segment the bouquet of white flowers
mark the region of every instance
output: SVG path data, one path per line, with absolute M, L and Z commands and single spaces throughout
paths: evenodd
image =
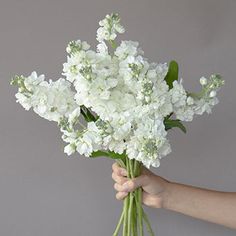
M 160 164 L 160 159 L 170 153 L 171 149 L 167 135 L 167 131 L 172 128 L 177 127 L 186 132 L 182 121 L 192 121 L 194 114 L 211 113 L 211 108 L 219 102 L 215 94 L 224 83 L 219 75 L 211 75 L 208 79 L 204 77 L 200 78 L 201 89 L 199 93 L 190 93 L 185 90 L 182 83 L 182 79 L 178 80 L 178 64 L 173 60 L 169 64 L 151 63 L 143 56 L 143 52 L 139 47 L 138 42 L 130 41 L 123 41 L 118 45 L 115 41 L 118 33 L 124 33 L 125 29 L 120 23 L 119 14 L 110 14 L 99 22 L 100 26 L 97 31 L 98 44 L 95 52 L 87 42 L 78 40 L 70 42 L 66 50 L 68 54 L 67 61 L 63 66 L 63 79 L 44 81 L 44 75 L 38 76 L 35 71 L 29 76 L 15 76 L 11 83 L 18 86 L 17 100 L 27 111 L 31 108 L 39 115 L 48 120 L 57 122 L 62 134 L 62 138 L 67 144 L 63 150 L 69 155 L 75 152 L 92 158 L 103 156 L 115 159 L 123 167 L 127 169 L 129 179 L 140 175 L 142 164 L 148 168 L 152 166 L 157 168 Z M 148 234 L 154 235 L 147 217 L 142 207 L 142 191 L 140 187 L 125 198 L 123 211 L 113 236 L 118 235 L 123 224 L 123 236 L 144 236 L 143 222 L 146 223 Z

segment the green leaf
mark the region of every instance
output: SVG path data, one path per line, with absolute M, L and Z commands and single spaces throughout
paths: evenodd
M 88 119 L 87 115 L 82 108 L 80 109 L 81 113 L 86 121 L 89 122 L 89 117 Z
M 168 119 L 175 113 L 171 112 L 170 114 L 165 117 L 165 119 Z
M 173 82 L 176 80 L 178 80 L 178 65 L 176 61 L 172 60 L 169 64 L 168 72 L 167 73 L 165 77 L 165 80 L 169 87 L 169 89 L 173 88 Z
M 81 113 L 86 121 L 89 122 L 93 121 L 95 122 L 98 118 L 99 117 L 95 117 L 87 107 L 83 106 L 81 106 Z
M 104 156 L 108 156 L 108 153 L 104 151 L 96 151 L 94 152 L 89 156 L 94 158 Z
M 99 151 L 101 150 L 93 152 L 90 156 L 91 158 L 102 157 L 108 157 L 112 159 L 123 159 L 125 158 L 125 154 L 123 153 L 124 154 L 119 154 L 112 151 Z
M 173 120 L 165 119 L 164 122 L 165 127 L 166 131 L 172 128 L 176 127 L 180 129 L 185 133 L 187 132 L 185 126 L 179 121 L 181 120 Z
M 86 108 L 87 115 L 91 121 L 95 121 L 99 118 L 97 116 L 96 118 L 88 108 Z

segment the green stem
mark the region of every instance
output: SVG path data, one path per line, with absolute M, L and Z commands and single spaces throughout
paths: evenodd
M 134 198 L 132 193 L 129 193 L 129 202 L 128 217 L 128 236 L 131 236 L 133 225 L 133 199 L 134 201 L 133 197 Z
M 123 236 L 127 236 L 127 229 L 128 225 L 127 224 L 128 214 L 129 200 L 129 196 L 127 196 L 124 200 L 124 216 L 123 231 Z
M 143 228 L 143 220 L 142 199 L 142 188 L 137 188 L 139 189 L 136 189 L 134 194 L 135 194 L 136 207 L 137 211 L 137 222 L 139 230 L 140 236 L 142 236 L 144 235 Z M 136 177 L 140 175 L 141 171 L 141 163 L 135 160 L 134 163 L 134 176 Z
M 115 49 L 117 48 L 116 42 L 113 40 L 109 40 L 109 42 L 112 48 Z
M 127 156 L 126 159 L 126 168 L 128 175 L 127 177 L 130 178 L 131 177 L 130 164 L 130 160 Z
M 120 228 L 123 222 L 123 236 L 144 236 L 144 230 L 143 223 L 144 221 L 147 226 L 147 230 L 150 236 L 154 236 L 154 233 L 151 227 L 151 225 L 146 214 L 145 213 L 142 207 L 142 188 L 138 188 L 133 192 L 128 194 L 128 195 L 124 200 L 124 204 L 122 213 L 117 226 L 113 235 L 114 236 L 118 236 Z M 127 178 L 134 178 L 140 175 L 142 166 L 141 163 L 135 160 L 130 160 L 126 155 L 125 160 L 121 161 L 117 160 L 118 164 L 127 170 L 128 174 Z
M 144 235 L 143 228 L 143 216 L 142 212 L 143 214 L 142 207 L 142 189 L 140 188 L 138 188 L 138 196 L 137 203 L 138 207 L 137 205 L 138 209 L 138 220 L 139 230 L 140 236 L 143 236 Z
M 138 175 L 138 169 L 139 165 L 138 161 L 135 160 L 134 163 L 134 174 L 136 178 Z
M 147 229 L 150 235 L 151 236 L 155 236 L 153 231 L 151 227 L 151 225 L 145 212 L 144 211 L 143 209 L 143 218 L 147 226 Z
M 122 168 L 126 169 L 125 163 L 120 159 L 116 159 L 116 161 Z
M 134 174 L 134 160 L 129 159 L 130 175 L 130 178 L 134 178 L 135 177 Z
M 124 216 L 123 231 L 123 236 L 128 236 L 128 226 L 129 228 L 128 224 L 128 220 L 129 216 L 128 218 L 129 203 L 130 193 L 124 200 Z M 129 160 L 127 156 L 126 157 L 126 169 L 128 173 L 128 178 L 130 178 L 130 173 Z
M 113 234 L 113 236 L 118 236 L 119 231 L 122 223 L 124 219 L 124 208 L 120 217 L 119 221 Z
M 133 232 L 133 236 L 137 236 L 138 235 L 137 228 L 137 208 L 135 198 L 136 196 L 134 192 L 134 196 L 133 211 L 133 230 L 132 228 Z

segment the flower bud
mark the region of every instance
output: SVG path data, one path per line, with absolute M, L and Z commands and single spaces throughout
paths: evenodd
M 216 90 L 215 92 L 214 90 L 210 92 L 209 97 L 213 98 L 214 97 L 216 96 Z
M 200 84 L 202 85 L 206 85 L 207 83 L 207 79 L 205 77 L 201 77 L 200 80 Z

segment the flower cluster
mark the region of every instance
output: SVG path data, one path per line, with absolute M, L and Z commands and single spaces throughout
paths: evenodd
M 194 114 L 202 115 L 204 112 L 211 113 L 212 107 L 219 102 L 216 96 L 217 92 L 224 82 L 219 75 L 211 75 L 209 79 L 202 77 L 200 79 L 200 83 L 202 86 L 202 90 L 198 93 L 187 93 L 183 87 L 181 78 L 180 82 L 174 81 L 173 85 L 173 89 L 170 90 L 172 101 L 173 106 L 173 110 L 177 118 L 182 121 L 192 121 Z
M 37 76 L 37 72 L 33 72 L 30 76 L 26 77 L 22 76 L 17 76 L 12 80 L 12 84 L 15 84 L 19 86 L 18 94 L 17 92 L 16 96 L 17 100 L 27 111 L 32 107 L 35 112 L 42 117 L 48 120 L 53 121 L 59 122 L 60 118 L 64 116 L 68 116 L 77 106 L 73 98 L 75 93 L 71 89 L 71 84 L 67 81 L 65 79 L 61 78 L 55 82 L 51 80 L 48 82 L 44 80 L 44 75 Z
M 35 112 L 46 119 L 58 122 L 60 128 L 63 133 L 62 138 L 68 144 L 65 148 L 65 152 L 69 155 L 77 151 L 82 155 L 89 156 L 94 152 L 101 150 L 112 151 L 119 154 L 126 153 L 130 159 L 135 159 L 141 162 L 147 167 L 153 166 L 158 168 L 160 159 L 170 153 L 171 149 L 167 135 L 167 129 L 183 124 L 179 121 L 192 121 L 194 114 L 210 113 L 213 106 L 219 102 L 215 95 L 223 83 L 219 75 L 213 75 L 208 79 L 201 77 L 200 82 L 202 89 L 199 93 L 190 93 L 185 90 L 182 84 L 182 79 L 178 80 L 168 81 L 168 74 L 171 69 L 167 63 L 149 63 L 137 41 L 123 41 L 116 47 L 115 39 L 118 33 L 124 33 L 124 27 L 120 25 L 120 17 L 116 14 L 107 15 L 105 19 L 99 22 L 100 27 L 97 31 L 97 37 L 98 43 L 96 51 L 90 49 L 90 45 L 84 41 L 71 41 L 66 49 L 68 54 L 67 61 L 63 65 L 63 74 L 66 79 L 60 79 L 54 82 L 45 82 L 43 75 L 39 76 L 34 72 L 28 77 L 19 76 L 14 79 L 14 83 L 20 87 L 16 96 L 18 101 L 27 110 L 33 107 Z M 83 116 L 88 125 L 81 123 L 80 116 Z M 113 51 L 109 52 L 107 43 L 111 44 Z M 74 93 L 70 88 L 71 84 L 75 88 Z M 176 121 L 171 117 L 175 115 Z
M 103 42 L 104 40 L 109 41 L 113 41 L 117 37 L 117 33 L 124 33 L 125 31 L 124 27 L 120 24 L 120 18 L 118 14 L 114 14 L 114 13 L 110 15 L 106 15 L 105 19 L 104 19 L 99 22 L 100 28 L 98 28 L 97 33 L 97 39 L 99 42 Z

